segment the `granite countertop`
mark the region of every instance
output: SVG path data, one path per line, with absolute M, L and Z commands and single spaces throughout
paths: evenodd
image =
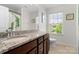
M 0 53 L 3 53 L 15 48 L 20 46 L 33 40 L 41 36 L 47 34 L 44 32 L 33 32 L 29 33 L 23 34 L 24 36 L 23 37 L 11 38 L 10 39 L 4 38 L 3 41 L 0 42 Z M 2 39 L 1 38 L 1 40 L 2 40 Z

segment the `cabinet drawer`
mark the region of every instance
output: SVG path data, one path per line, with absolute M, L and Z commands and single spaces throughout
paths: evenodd
M 5 53 L 12 54 L 25 54 L 29 51 L 36 46 L 37 46 L 37 41 L 35 40 L 33 41 L 32 41 L 28 43 L 16 48 Z
M 47 35 L 44 35 L 44 40 L 47 38 L 49 38 L 49 34 L 45 34 Z
M 41 43 L 43 41 L 43 37 L 41 37 L 38 39 L 38 43 Z

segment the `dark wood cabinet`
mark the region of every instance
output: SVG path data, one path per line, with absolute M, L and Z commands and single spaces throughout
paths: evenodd
M 38 54 L 43 54 L 43 41 L 42 43 L 38 45 Z
M 47 34 L 45 35 L 44 35 L 34 40 L 20 46 L 11 50 L 4 53 L 5 54 L 47 54 L 49 50 L 49 35 Z
M 44 54 L 46 54 L 46 50 L 47 46 L 46 48 L 47 40 L 44 40 Z
M 37 46 L 37 40 L 36 40 L 29 42 L 23 45 L 11 50 L 5 53 L 12 54 L 25 54 L 29 52 L 31 50 Z
M 50 46 L 49 35 L 47 34 L 45 35 L 44 36 L 44 53 L 47 54 L 48 54 Z
M 42 41 L 43 43 L 43 36 L 39 38 L 38 39 L 38 43 L 39 45 Z
M 28 53 L 29 54 L 37 54 L 37 48 L 35 48 Z

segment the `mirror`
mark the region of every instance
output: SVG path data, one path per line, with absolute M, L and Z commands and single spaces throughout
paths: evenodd
M 18 13 L 14 11 L 9 9 L 8 7 L 3 7 L 5 6 L 0 5 L 0 38 L 4 38 L 8 36 L 7 32 L 16 31 L 22 30 L 21 29 L 21 15 Z
M 0 32 L 6 32 L 8 30 L 16 31 L 20 30 L 20 25 L 21 27 L 20 23 L 21 25 L 21 15 L 18 13 L 14 11 L 9 9 L 9 8 L 2 6 L 0 6 Z
M 11 10 L 9 10 L 9 28 L 7 28 L 13 31 L 17 31 L 20 30 L 21 26 L 21 15 Z

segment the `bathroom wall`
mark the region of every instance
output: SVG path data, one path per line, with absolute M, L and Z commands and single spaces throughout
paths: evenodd
M 8 28 L 9 16 L 9 9 L 6 7 L 0 6 L 0 32 L 5 32 Z
M 29 9 L 24 7 L 24 8 L 21 9 L 22 13 L 21 11 L 21 16 L 22 22 L 21 20 L 22 24 L 21 22 L 22 25 L 21 27 L 22 29 L 20 30 L 37 30 L 41 31 L 46 32 L 46 12 L 42 7 L 38 6 L 36 11 L 29 11 Z M 42 20 L 42 14 L 41 16 L 42 12 L 45 17 L 43 19 L 43 23 Z M 40 18 L 36 20 L 36 17 L 38 17 Z M 33 22 L 33 19 L 35 19 L 35 22 Z
M 76 20 L 75 15 L 76 9 L 76 5 L 71 5 L 73 4 L 67 5 L 69 4 L 65 5 L 66 4 L 62 5 L 59 5 L 58 7 L 58 5 L 48 10 L 48 14 L 52 13 L 63 12 L 64 16 L 63 14 L 63 33 L 59 35 L 57 35 L 51 34 L 51 37 L 57 39 L 57 42 L 60 42 L 68 44 L 72 46 L 76 47 Z M 68 13 L 74 13 L 74 19 L 72 20 L 66 20 L 66 14 L 70 14 Z
M 32 23 L 32 19 L 37 15 L 32 13 L 26 8 L 22 8 L 21 11 L 21 30 L 35 30 L 35 25 L 36 24 Z
M 36 27 L 36 17 L 38 16 L 38 12 L 36 11 L 32 12 L 30 12 L 30 17 L 31 15 L 30 19 L 31 17 L 31 24 L 33 25 L 31 25 L 33 30 L 36 29 L 34 30 L 38 29 Z
M 47 20 L 46 15 L 46 10 L 42 7 L 39 6 L 38 11 L 38 16 L 36 20 L 37 29 L 40 31 L 45 32 L 46 32 L 46 22 L 47 24 L 46 18 Z

